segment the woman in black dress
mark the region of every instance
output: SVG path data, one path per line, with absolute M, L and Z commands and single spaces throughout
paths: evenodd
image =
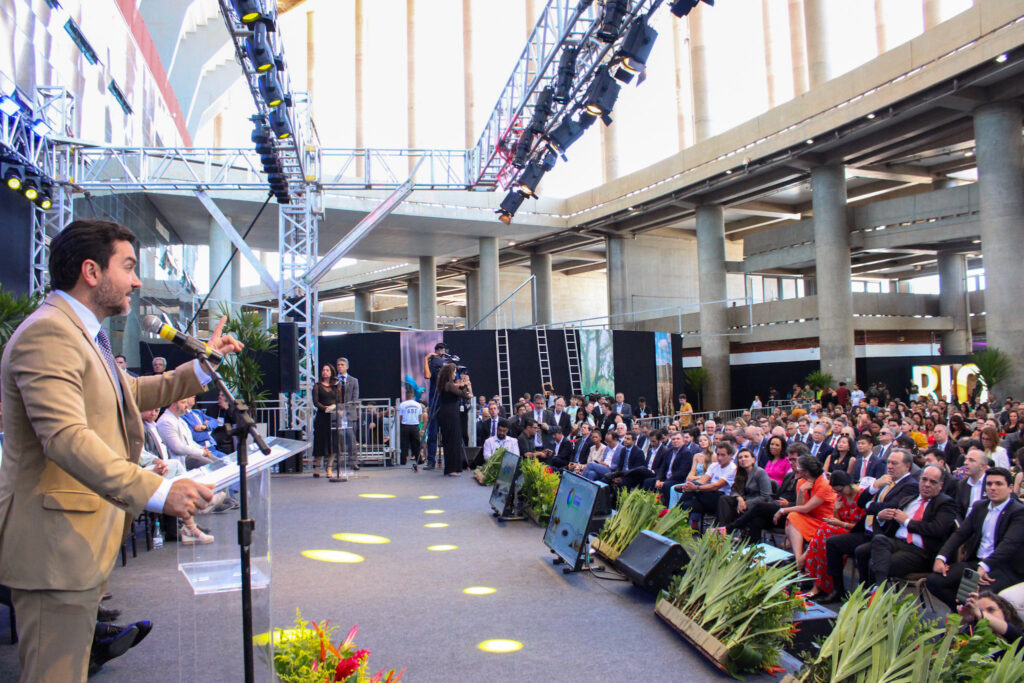
M 444 450 L 445 476 L 459 476 L 462 470 L 467 466 L 462 437 L 459 406 L 461 399 L 472 397 L 472 388 L 468 377 L 455 381 L 456 368 L 454 364 L 448 362 L 440 372 L 437 385 L 440 391 L 440 398 L 437 416 L 442 445 Z
M 328 479 L 333 475 L 330 470 L 334 451 L 334 442 L 332 426 L 333 411 L 339 402 L 339 389 L 336 383 L 336 371 L 333 364 L 324 364 L 321 370 L 321 380 L 314 386 L 313 399 L 316 407 L 316 411 L 313 427 L 314 434 L 313 455 L 314 459 L 313 478 L 319 478 L 320 463 L 326 458 Z

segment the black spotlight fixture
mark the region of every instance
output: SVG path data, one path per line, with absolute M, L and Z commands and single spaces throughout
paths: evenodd
M 53 197 L 52 184 L 43 182 L 41 185 L 38 195 L 35 200 L 36 205 L 43 210 L 48 210 L 52 208 L 52 195 Z
M 584 99 L 584 108 L 587 113 L 600 118 L 608 126 L 611 122 L 610 113 L 613 108 L 622 86 L 611 76 L 608 65 L 602 65 L 597 70 L 589 86 Z
M 246 52 L 255 70 L 261 73 L 270 70 L 274 65 L 274 58 L 269 39 L 267 25 L 263 22 L 253 23 L 253 33 L 245 41 Z
M 534 159 L 519 176 L 516 181 L 514 186 L 517 191 L 526 198 L 537 198 L 536 188 L 546 171 L 540 162 Z
M 557 152 L 549 148 L 544 154 L 541 160 L 541 165 L 545 172 L 550 171 L 554 168 L 557 162 L 558 156 Z
M 658 34 L 648 23 L 648 18 L 646 15 L 634 23 L 630 28 L 613 62 L 618 63 L 619 67 L 615 74 L 615 78 L 628 84 L 636 74 L 641 74 L 639 82 L 643 82 L 643 75 L 649 57 Z
M 0 162 L 0 175 L 2 175 L 3 182 L 5 186 L 12 190 L 20 190 L 21 188 L 24 176 L 24 168 L 19 164 L 7 162 Z
M 575 120 L 570 117 L 564 118 L 561 123 L 550 132 L 547 139 L 553 150 L 564 158 L 565 151 L 582 136 L 587 128 L 595 121 L 596 117 L 585 113 L 580 116 L 579 120 Z
M 279 78 L 277 69 L 272 69 L 262 74 L 258 78 L 258 84 L 260 95 L 268 106 L 272 108 L 281 105 L 285 100 L 285 94 Z
M 232 0 L 232 3 L 241 21 L 246 24 L 251 24 L 263 17 L 264 8 L 261 0 Z
M 611 43 L 615 41 L 619 35 L 623 19 L 628 10 L 628 0 L 605 0 L 600 26 L 596 34 L 597 38 L 603 42 L 607 43 Z
M 507 225 L 510 224 L 513 217 L 526 198 L 515 189 L 511 189 L 501 203 L 499 208 L 496 212 L 498 216 L 499 221 Z
M 38 198 L 40 185 L 38 181 L 38 177 L 33 173 L 26 173 L 25 177 L 21 185 L 21 190 L 26 198 L 33 202 Z
M 522 168 L 525 164 L 532 147 L 534 134 L 529 127 L 522 132 L 515 145 L 513 156 L 511 163 L 515 168 Z
M 290 120 L 288 107 L 277 107 L 270 112 L 270 125 L 277 139 L 286 139 L 292 136 L 292 129 Z
M 564 103 L 568 101 L 569 96 L 575 76 L 576 65 L 578 50 L 577 46 L 566 46 L 561 53 L 557 70 L 553 98 L 555 102 Z
M 687 15 L 699 4 L 701 0 L 674 0 L 669 6 L 670 12 L 677 17 L 682 17 Z M 714 0 L 702 0 L 707 4 L 713 6 L 714 4 Z
M 554 88 L 551 86 L 546 86 L 541 92 L 537 99 L 528 129 L 535 134 L 543 134 L 547 121 L 553 110 L 554 96 Z

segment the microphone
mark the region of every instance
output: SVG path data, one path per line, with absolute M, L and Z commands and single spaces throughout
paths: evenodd
M 204 342 L 177 330 L 171 326 L 163 323 L 155 315 L 147 315 L 141 319 L 141 327 L 145 330 L 168 341 L 173 343 L 196 357 L 203 356 L 215 363 L 220 363 L 223 358 L 221 354 L 213 350 Z

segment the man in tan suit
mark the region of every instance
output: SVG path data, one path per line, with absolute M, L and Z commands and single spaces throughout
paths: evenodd
M 21 634 L 19 653 L 22 681 L 85 681 L 98 604 L 130 520 L 144 509 L 186 518 L 212 498 L 212 490 L 188 479 L 169 481 L 137 466 L 145 435 L 139 413 L 201 391 L 208 378 L 195 361 L 159 376 L 132 378 L 117 367 L 101 322 L 106 317 L 128 313 L 132 293 L 142 285 L 136 276 L 135 236 L 125 227 L 107 221 L 89 220 L 70 223 L 52 242 L 49 266 L 53 293 L 12 335 L 0 363 L 5 423 L 5 456 L 0 469 L 0 582 L 11 587 Z M 209 345 L 224 354 L 238 351 L 243 346 L 229 336 L 220 337 L 223 319 Z

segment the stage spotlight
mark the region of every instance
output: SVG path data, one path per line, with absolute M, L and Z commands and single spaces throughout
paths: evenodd
M 507 225 L 510 224 L 513 217 L 525 199 L 525 196 L 514 189 L 511 189 L 501 203 L 497 212 L 499 221 Z
M 247 38 L 245 43 L 247 55 L 252 63 L 257 72 L 264 72 L 270 69 L 274 66 L 274 59 L 269 40 L 267 27 L 265 23 L 261 22 L 253 24 L 253 32 L 251 36 Z
M 6 96 L 0 96 L 0 111 L 10 117 L 12 117 L 19 113 L 21 109 L 16 100 L 12 97 L 4 95 Z
M 608 65 L 599 67 L 589 86 L 584 99 L 585 111 L 595 117 L 599 116 L 607 126 L 611 123 L 610 113 L 613 108 L 622 86 L 611 76 Z
M 615 78 L 623 82 L 628 83 L 632 80 L 633 76 L 644 71 L 658 33 L 647 22 L 647 16 L 632 24 L 614 61 L 618 61 L 620 67 L 615 74 Z
M 276 201 L 277 199 L 278 204 L 290 204 L 290 196 L 286 193 L 276 193 L 274 194 Z
M 597 118 L 592 115 L 586 113 L 581 115 L 578 121 L 568 117 L 564 118 L 560 124 L 553 129 L 547 138 L 553 149 L 560 155 L 564 156 L 565 151 L 582 136 L 585 131 Z
M 576 62 L 578 51 L 577 46 L 566 46 L 560 55 L 558 68 L 556 73 L 556 77 L 553 98 L 555 102 L 563 103 L 568 101 L 570 91 L 572 87 L 575 76 Z
M 51 135 L 53 131 L 49 125 L 42 119 L 37 119 L 32 122 L 31 130 L 37 135 L 41 137 L 47 137 Z
M 282 173 L 268 173 L 268 183 L 272 188 L 276 187 L 283 188 L 287 188 L 287 177 Z M 373 496 L 365 496 L 368 497 L 375 497 Z
M 241 21 L 246 24 L 250 24 L 260 19 L 263 15 L 263 6 L 261 0 L 232 0 L 232 3 Z
M 273 69 L 259 76 L 259 90 L 261 96 L 269 107 L 276 107 L 284 102 L 285 96 L 280 80 L 277 74 L 277 70 Z
M 537 198 L 536 188 L 543 176 L 545 171 L 540 162 L 533 160 L 519 176 L 514 186 L 517 192 L 526 198 Z
M 550 171 L 554 168 L 557 162 L 558 154 L 553 150 L 549 148 L 542 157 L 541 162 L 542 167 L 545 172 Z
M 682 17 L 689 14 L 691 10 L 697 6 L 701 0 L 674 0 L 669 7 L 671 13 L 678 17 Z M 714 4 L 714 0 L 702 0 L 707 4 L 713 6 Z
M 534 134 L 529 127 L 522 132 L 516 143 L 514 149 L 513 158 L 511 162 L 514 167 L 521 168 L 525 165 L 527 159 L 532 148 Z
M 291 123 L 288 115 L 289 111 L 287 107 L 277 107 L 270 112 L 270 124 L 273 131 L 278 139 L 285 139 L 291 137 L 292 133 Z
M 597 38 L 603 42 L 608 43 L 614 42 L 618 36 L 621 28 L 622 21 L 628 10 L 628 0 L 605 0 L 601 21 L 601 24 L 596 34 Z
M 48 183 L 42 183 L 39 193 L 35 201 L 36 205 L 45 210 L 52 208 L 52 186 Z
M 3 181 L 8 188 L 14 190 L 20 190 L 24 175 L 23 168 L 17 164 L 12 164 L 4 162 L 0 162 L 0 173 L 2 173 Z
M 528 130 L 535 134 L 542 134 L 546 126 L 548 118 L 552 112 L 554 97 L 554 90 L 551 86 L 547 86 L 542 91 L 537 100 Z
M 39 195 L 39 192 L 34 180 L 26 179 L 22 186 L 22 190 L 25 197 L 31 201 L 35 201 Z

